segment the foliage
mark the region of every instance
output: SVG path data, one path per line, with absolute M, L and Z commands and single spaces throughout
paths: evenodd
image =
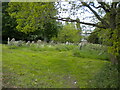
M 51 20 L 50 17 L 50 16 L 54 16 L 56 15 L 56 11 L 54 7 L 54 3 L 50 2 L 23 2 L 25 3 L 21 2 L 11 2 L 8 4 L 9 6 L 7 9 L 8 12 L 10 16 L 15 18 L 17 23 L 16 29 L 19 31 L 29 35 L 31 36 L 29 37 L 33 36 L 34 35 L 35 37 L 34 33 L 33 35 L 30 34 L 36 32 L 37 32 L 37 37 L 35 38 L 41 38 L 45 40 L 45 41 L 50 40 L 50 38 L 57 34 L 57 22 L 55 20 Z
M 98 33 L 99 38 L 102 38 L 102 44 L 109 46 L 108 47 L 108 53 L 111 54 L 111 59 L 112 63 L 115 63 L 113 64 L 118 63 L 119 59 L 118 57 L 120 56 L 120 47 L 119 49 L 120 41 L 119 35 L 118 32 L 119 34 L 119 29 L 118 28 L 114 30 L 112 29 L 104 29 L 100 30 L 99 35 Z
M 5 39 L 6 41 L 8 37 L 13 38 L 15 38 L 19 40 L 21 39 L 24 40 L 24 39 L 27 35 L 21 32 L 17 31 L 15 27 L 17 26 L 17 24 L 16 19 L 11 17 L 6 10 L 8 7 L 8 2 L 3 2 L 2 5 L 2 38 L 3 42 Z
M 96 32 L 98 33 L 92 34 L 90 35 L 89 39 L 92 38 L 91 41 L 93 38 L 93 41 L 96 36 L 96 34 L 100 41 L 101 40 L 102 40 L 102 44 L 107 45 L 108 47 L 108 51 L 111 57 L 111 61 L 113 64 L 117 64 L 120 60 L 119 58 L 120 56 L 120 46 L 119 48 L 120 44 L 120 34 L 119 36 L 120 30 L 120 25 L 118 24 L 120 21 L 119 17 L 120 17 L 119 13 L 120 9 L 119 9 L 120 7 L 116 7 L 118 8 L 112 8 L 110 12 L 107 12 L 103 18 L 109 25 L 109 28 L 104 29 L 98 28 L 97 27 L 95 32 Z M 92 35 L 95 35 L 95 37 L 90 36 Z M 114 11 L 116 11 L 116 15 L 115 13 Z M 103 23 L 99 23 L 100 25 Z M 114 4 L 116 3 L 111 3 Z
M 94 33 L 89 34 L 91 35 L 87 37 L 87 41 L 91 43 L 98 44 L 99 44 L 99 39 L 98 34 L 93 32 Z
M 61 24 L 53 20 L 50 20 L 50 21 L 44 24 L 44 29 L 45 27 L 43 34 L 44 37 L 47 37 L 48 40 L 46 41 L 50 41 L 52 37 L 56 36 L 58 34 L 58 30 L 62 27 L 58 25 L 60 25 Z
M 87 37 L 87 41 L 91 43 L 98 44 L 104 44 L 102 45 L 106 44 L 102 42 L 105 42 L 103 41 L 104 39 L 104 37 L 102 37 L 103 33 L 99 33 L 104 30 L 99 28 L 94 28 L 96 29 Z
M 80 42 L 81 38 L 80 34 L 80 30 L 77 30 L 74 25 L 75 24 L 69 23 L 71 24 L 64 25 L 62 30 L 60 30 L 57 36 L 58 37 L 53 38 L 54 41 L 63 42 L 68 42 L 75 43 Z
M 119 79 L 117 67 L 116 65 L 108 64 L 107 64 L 97 73 L 96 73 L 94 78 L 90 80 L 89 81 L 88 86 L 92 88 L 119 88 L 120 87 L 119 84 L 119 80 L 118 82 Z

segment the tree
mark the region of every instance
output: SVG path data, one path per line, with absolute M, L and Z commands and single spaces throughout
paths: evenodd
M 64 25 L 62 29 L 60 30 L 59 31 L 58 36 L 55 38 L 54 36 L 53 40 L 60 42 L 65 42 L 63 43 L 68 42 L 75 43 L 80 42 L 81 37 L 80 34 L 80 30 L 78 30 L 75 28 L 75 24 L 71 23 L 69 25 L 69 23 L 65 25 Z
M 8 2 L 3 2 L 2 5 L 2 39 L 3 43 L 5 40 L 6 42 L 8 37 L 11 38 L 22 39 L 23 41 L 26 36 L 27 35 L 23 33 L 16 30 L 16 28 L 15 28 L 17 25 L 16 19 L 11 17 L 6 10 L 8 7 Z
M 58 31 L 60 27 L 57 25 L 61 24 L 55 21 L 49 20 L 48 22 L 44 24 L 44 29 L 43 34 L 45 41 L 50 41 L 52 37 L 56 36 L 58 33 Z
M 90 33 L 92 34 L 89 36 L 88 35 L 87 41 L 91 43 L 98 44 L 99 44 L 99 39 L 98 34 L 94 33 Z
M 109 56 L 113 56 L 111 58 L 111 62 L 114 64 L 118 64 L 120 61 L 120 34 L 119 35 L 120 31 L 120 3 L 118 2 L 112 2 L 110 3 L 102 2 L 102 0 L 98 0 L 100 1 L 96 3 L 98 3 L 97 5 L 93 2 L 82 2 L 78 1 L 80 2 L 79 4 L 75 3 L 73 4 L 73 8 L 70 9 L 75 10 L 76 10 L 76 11 L 81 8 L 86 8 L 86 6 L 89 10 L 90 11 L 92 12 L 99 22 L 101 22 L 101 24 L 97 23 L 85 22 L 75 19 L 71 19 L 69 16 L 69 18 L 65 18 L 58 16 L 60 17 L 52 17 L 50 18 L 54 19 L 70 22 L 75 22 L 87 25 L 90 25 L 96 27 L 101 28 L 104 33 L 101 34 L 107 33 L 105 34 L 107 34 L 105 38 L 103 39 L 108 43 L 109 49 L 108 49 L 110 54 L 112 54 Z M 107 14 L 107 18 L 105 19 L 101 17 L 100 13 L 97 13 L 96 9 L 98 10 L 102 10 L 102 13 L 103 11 L 106 16 Z M 109 40 L 108 38 L 109 36 Z M 66 11 L 67 13 L 67 10 Z
M 35 32 L 39 33 L 40 38 L 43 39 L 45 40 L 43 41 L 47 41 L 51 39 L 50 38 L 57 34 L 57 24 L 56 20 L 52 20 L 49 15 L 54 16 L 56 15 L 56 11 L 54 7 L 54 3 L 50 2 L 23 2 L 25 3 L 21 2 L 11 2 L 10 1 L 9 6 L 7 10 L 10 16 L 15 18 L 17 23 L 16 29 L 21 32 L 22 32 L 26 34 L 34 33 Z
M 95 30 L 87 37 L 87 41 L 91 43 L 97 44 L 101 44 L 106 45 L 106 43 L 102 40 L 104 39 L 101 32 L 103 30 L 99 28 L 95 28 Z

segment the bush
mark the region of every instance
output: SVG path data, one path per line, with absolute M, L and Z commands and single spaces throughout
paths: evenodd
M 118 78 L 119 80 L 118 73 L 119 75 L 117 68 L 117 66 L 115 65 L 113 65 L 109 63 L 107 64 L 96 74 L 92 80 L 89 80 L 88 86 L 92 88 L 120 88 L 120 86 L 117 84 L 119 83 L 118 80 L 119 82 Z
M 89 35 L 91 36 L 88 36 L 87 41 L 94 44 L 98 44 L 102 43 L 102 40 L 99 35 L 99 32 L 96 32 L 96 30 Z

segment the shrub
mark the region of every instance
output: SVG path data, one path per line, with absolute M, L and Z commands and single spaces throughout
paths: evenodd
M 109 63 L 107 64 L 102 68 L 101 69 L 97 74 L 95 74 L 94 78 L 91 80 L 89 80 L 88 86 L 92 88 L 120 88 L 119 84 L 118 86 L 119 81 L 118 83 L 119 79 L 118 74 L 119 74 L 117 68 L 117 66 L 115 65 L 113 65 Z

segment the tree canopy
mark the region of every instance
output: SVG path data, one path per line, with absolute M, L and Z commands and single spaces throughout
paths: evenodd
M 61 30 L 59 30 L 59 32 L 56 38 L 55 36 L 53 39 L 54 41 L 63 42 L 65 43 L 66 42 L 76 43 L 80 42 L 81 38 L 80 34 L 81 30 L 75 28 L 75 24 L 71 23 L 66 23 L 66 26 L 65 24 Z
M 7 11 L 11 17 L 16 19 L 17 24 L 16 28 L 17 30 L 26 34 L 33 33 L 31 32 L 36 32 L 38 31 L 40 37 L 45 40 L 45 41 L 50 39 L 53 36 L 57 34 L 57 24 L 56 20 L 51 19 L 49 15 L 54 16 L 56 15 L 56 11 L 54 5 L 54 3 L 50 2 L 24 2 L 25 3 L 21 2 L 10 2 L 8 5 Z
M 17 23 L 15 18 L 11 17 L 6 10 L 8 7 L 8 2 L 3 2 L 2 5 L 2 21 L 3 19 L 2 24 L 2 38 L 3 42 L 5 39 L 6 41 L 8 37 L 13 38 L 19 39 L 23 39 L 27 37 L 27 35 L 21 32 L 16 30 Z

